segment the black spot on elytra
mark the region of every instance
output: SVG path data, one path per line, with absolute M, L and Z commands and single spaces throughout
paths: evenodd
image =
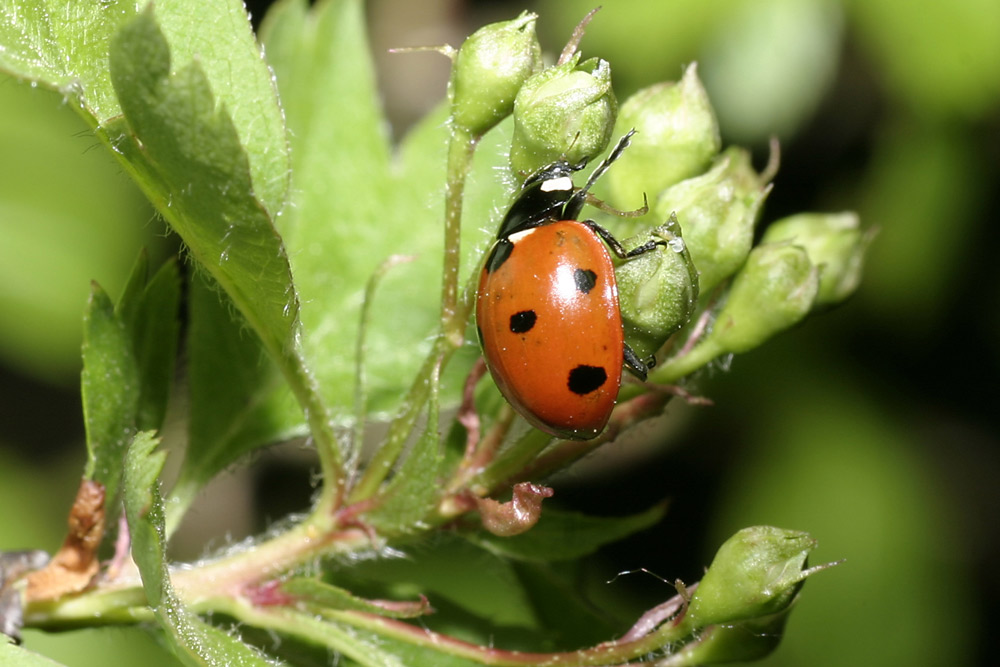
M 495 243 L 487 260 L 485 268 L 488 273 L 491 273 L 498 269 L 509 258 L 514 247 L 513 243 L 506 239 L 500 239 Z
M 580 268 L 574 270 L 574 279 L 577 289 L 584 294 L 588 294 L 593 289 L 596 284 L 597 276 L 595 272 L 589 269 L 578 269 Z
M 521 334 L 530 331 L 535 325 L 537 318 L 536 313 L 532 310 L 525 310 L 513 314 L 510 318 L 510 332 L 517 334 Z
M 569 374 L 567 386 L 574 393 L 580 395 L 585 395 L 599 389 L 607 380 L 607 373 L 602 367 L 598 367 L 585 365 L 579 365 L 571 370 Z

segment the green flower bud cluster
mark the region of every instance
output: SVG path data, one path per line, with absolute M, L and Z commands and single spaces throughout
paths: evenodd
M 781 612 L 791 604 L 805 578 L 812 571 L 805 569 L 808 554 L 816 547 L 816 541 L 806 533 L 767 526 L 756 526 L 740 530 L 721 546 L 690 601 L 685 620 L 698 627 L 720 624 L 728 624 Z
M 718 313 L 712 330 L 701 344 L 717 346 L 719 353 L 743 353 L 758 346 L 777 333 L 799 322 L 811 309 L 816 299 L 819 285 L 818 271 L 810 260 L 807 252 L 801 247 L 785 243 L 763 244 L 753 249 L 742 269 L 735 277 L 724 304 Z
M 800 246 L 806 251 L 811 261 L 819 270 L 819 288 L 816 305 L 833 305 L 843 301 L 855 291 L 860 282 L 864 254 L 873 237 L 872 233 L 861 230 L 858 216 L 853 211 L 837 214 L 804 213 L 791 216 L 772 223 L 767 229 L 762 239 L 763 243 L 787 242 Z
M 525 11 L 516 19 L 484 26 L 468 38 L 454 57 L 450 86 L 451 96 L 451 120 L 455 126 L 473 137 L 481 136 L 509 115 L 514 114 L 515 127 L 510 156 L 512 172 L 527 175 L 548 164 L 561 159 L 576 163 L 594 158 L 606 148 L 612 136 L 618 105 L 611 86 L 610 64 L 595 57 L 582 61 L 580 52 L 569 53 L 563 62 L 543 70 L 541 52 L 535 31 L 536 15 Z
M 617 130 L 637 129 L 629 149 L 607 174 L 607 199 L 614 207 L 633 209 L 645 194 L 652 203 L 650 212 L 626 226 L 641 239 L 656 234 L 656 226 L 674 216 L 679 224 L 670 233 L 684 242 L 687 259 L 695 269 L 697 285 L 687 286 L 688 274 L 677 272 L 674 279 L 680 283 L 659 282 L 663 304 L 678 303 L 677 293 L 701 295 L 701 302 L 692 308 L 674 308 L 670 311 L 685 318 L 680 325 L 661 317 L 667 307 L 651 312 L 653 281 L 637 291 L 633 275 L 647 270 L 637 257 L 616 269 L 631 289 L 619 289 L 628 343 L 643 354 L 660 349 L 678 329 L 695 320 L 712 326 L 691 326 L 686 330 L 705 337 L 684 347 L 649 376 L 656 382 L 674 382 L 721 355 L 746 352 L 802 320 L 813 309 L 838 303 L 854 292 L 859 282 L 864 253 L 871 237 L 861 230 L 856 214 L 804 214 L 776 222 L 754 249 L 754 233 L 764 203 L 770 191 L 773 168 L 758 174 L 747 150 L 736 146 L 720 151 L 719 127 L 713 110 L 693 64 L 677 84 L 660 84 L 641 91 L 622 104 Z M 697 307 L 719 309 L 699 319 Z M 652 326 L 643 320 L 656 321 L 659 326 Z
M 661 238 L 666 244 L 616 266 L 620 305 L 628 343 L 643 359 L 660 351 L 681 330 L 696 336 L 655 369 L 651 380 L 673 383 L 722 355 L 748 351 L 802 320 L 811 310 L 843 302 L 859 285 L 864 252 L 871 239 L 853 213 L 796 215 L 772 224 L 755 249 L 753 238 L 774 170 L 755 172 L 749 152 L 736 146 L 722 150 L 718 122 L 694 64 L 687 67 L 678 82 L 653 85 L 633 95 L 619 107 L 612 88 L 610 64 L 598 58 L 583 59 L 573 44 L 556 65 L 543 69 L 534 29 L 536 16 L 526 12 L 514 20 L 486 26 L 471 36 L 457 54 L 452 77 L 452 120 L 457 128 L 476 138 L 512 113 L 515 121 L 509 161 L 513 173 L 523 177 L 559 159 L 575 164 L 594 159 L 606 151 L 611 138 L 635 129 L 631 143 L 594 190 L 614 208 L 633 211 L 646 199 L 651 204 L 646 214 L 623 221 L 620 217 L 600 220 L 606 227 L 636 235 L 626 248 Z
M 718 356 L 746 352 L 760 345 L 778 333 L 795 325 L 817 308 L 829 307 L 846 299 L 856 288 L 859 282 L 864 253 L 872 237 L 871 233 L 863 231 L 855 214 L 813 214 L 797 214 L 774 223 L 763 236 L 762 242 L 751 250 L 723 296 L 711 328 L 693 347 L 682 355 L 667 360 L 654 374 L 654 380 L 671 381 L 689 374 Z M 689 240 L 692 256 L 697 257 L 693 242 Z

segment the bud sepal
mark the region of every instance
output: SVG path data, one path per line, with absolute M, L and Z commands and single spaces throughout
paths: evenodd
M 753 169 L 749 152 L 741 147 L 730 147 L 719 156 L 708 172 L 677 184 L 662 193 L 653 206 L 654 213 L 662 218 L 675 213 L 682 228 L 694 262 L 699 271 L 699 285 L 701 293 L 707 295 L 719 284 L 740 269 L 752 248 L 754 229 L 763 204 L 771 189 L 766 180 Z
M 622 104 L 618 118 L 616 133 L 620 135 L 634 128 L 636 133 L 632 146 L 608 175 L 609 201 L 616 206 L 627 208 L 642 200 L 644 194 L 654 200 L 668 187 L 704 172 L 722 147 L 718 122 L 707 94 L 697 74 L 696 63 L 686 68 L 680 81 L 660 83 L 638 91 Z
M 725 302 L 716 314 L 710 331 L 691 348 L 669 359 L 651 374 L 651 380 L 659 382 L 672 382 L 691 373 L 721 355 L 743 353 L 757 347 L 776 334 L 798 323 L 808 314 L 816 300 L 819 284 L 819 273 L 803 248 L 787 243 L 760 244 L 750 252 L 744 265 L 734 278 L 725 297 Z
M 644 359 L 656 353 L 668 339 L 690 320 L 698 301 L 698 276 L 676 218 L 672 216 L 667 223 L 651 230 L 649 234 L 636 236 L 623 242 L 624 249 L 630 250 L 651 239 L 665 241 L 653 249 L 623 263 L 616 268 L 616 279 L 626 340 L 639 357 Z
M 806 250 L 813 264 L 819 268 L 819 289 L 816 301 L 816 306 L 830 306 L 844 301 L 856 290 L 860 282 L 865 251 L 873 238 L 873 232 L 861 230 L 859 218 L 855 212 L 833 213 L 802 213 L 784 218 L 769 225 L 762 239 L 763 244 L 785 241 L 801 247 Z
M 581 53 L 577 52 L 565 63 L 548 68 L 529 78 L 521 88 L 514 102 L 514 132 L 510 154 L 511 169 L 515 174 L 528 175 L 557 160 L 565 160 L 572 164 L 592 159 L 603 152 L 609 143 L 614 128 L 618 105 L 612 89 L 610 64 L 603 59 L 593 58 L 580 62 Z

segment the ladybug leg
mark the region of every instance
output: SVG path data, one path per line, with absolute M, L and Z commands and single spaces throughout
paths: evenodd
M 587 198 L 588 191 L 613 162 L 620 158 L 635 132 L 633 128 L 621 138 L 606 159 L 601 162 L 594 170 L 583 187 L 575 191 L 563 209 L 564 219 L 578 219 L 580 213 Z
M 629 211 L 623 211 L 615 208 L 591 194 L 589 192 L 586 196 L 586 203 L 600 210 L 615 216 L 622 217 L 633 218 L 643 216 L 649 212 L 648 201 L 644 192 L 644 201 L 644 205 L 637 209 Z
M 615 254 L 618 257 L 622 259 L 629 259 L 653 250 L 657 246 L 667 246 L 666 241 L 660 240 L 651 240 L 627 252 L 624 248 L 611 233 L 593 221 L 585 219 L 582 223 L 603 239 Z
M 624 365 L 635 376 L 642 381 L 646 381 L 648 372 L 656 363 L 654 355 L 644 362 L 626 342 L 624 345 Z

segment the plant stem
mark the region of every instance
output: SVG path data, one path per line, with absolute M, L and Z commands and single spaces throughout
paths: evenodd
M 361 528 L 338 529 L 329 516 L 314 513 L 310 518 L 273 538 L 219 559 L 201 564 L 189 570 L 176 571 L 171 578 L 175 588 L 187 604 L 195 604 L 200 600 L 222 596 L 228 597 L 239 596 L 246 586 L 263 582 L 317 559 L 372 548 L 369 534 Z
M 346 480 L 342 449 L 333 428 L 331 416 L 314 377 L 309 371 L 305 360 L 300 351 L 296 350 L 276 358 L 281 359 L 281 366 L 291 388 L 303 410 L 319 457 L 323 482 L 323 490 L 316 511 L 326 510 L 331 512 L 342 503 Z
M 469 484 L 469 488 L 478 489 L 487 493 L 500 483 L 503 482 L 523 469 L 553 440 L 552 436 L 542 431 L 532 428 L 523 435 L 514 443 L 500 454 L 487 468 L 473 478 Z
M 473 135 L 456 123 L 452 123 L 448 151 L 447 178 L 445 206 L 444 252 L 441 298 L 441 317 L 443 334 L 455 348 L 460 347 L 464 341 L 467 316 L 459 306 L 458 285 L 461 254 L 461 225 L 465 185 L 479 137 Z
M 422 366 L 402 403 L 402 412 L 393 420 L 385 440 L 366 467 L 362 476 L 354 486 L 349 497 L 349 504 L 358 503 L 374 495 L 391 470 L 406 443 L 411 430 L 431 391 L 430 380 L 439 362 L 443 367 L 454 348 L 449 351 L 448 343 L 444 335 L 439 335 L 430 353 Z
M 439 376 L 453 353 L 464 344 L 466 324 L 469 314 L 468 290 L 459 299 L 458 286 L 461 252 L 461 223 L 465 185 L 478 139 L 467 131 L 452 123 L 448 155 L 444 234 L 444 255 L 441 294 L 441 331 L 403 402 L 402 412 L 393 421 L 385 441 L 373 457 L 349 497 L 349 503 L 359 502 L 374 495 L 391 470 L 402 451 L 413 426 L 431 391 L 431 378 L 435 375 Z
M 677 356 L 668 359 L 651 371 L 648 377 L 648 382 L 658 384 L 673 384 L 707 364 L 724 352 L 708 338 L 703 340 L 688 351 Z
M 563 652 L 541 653 L 506 650 L 473 644 L 450 636 L 441 634 L 401 621 L 365 612 L 328 610 L 322 612 L 326 619 L 372 632 L 381 637 L 386 637 L 419 647 L 497 667 L 521 667 L 527 665 L 542 665 L 553 667 L 616 665 L 640 659 L 687 637 L 692 629 L 685 624 L 663 623 L 654 631 L 642 637 L 628 641 L 608 641 L 592 647 Z
M 210 611 L 243 597 L 246 588 L 265 581 L 320 558 L 372 548 L 369 534 L 361 528 L 338 529 L 329 513 L 314 513 L 310 518 L 273 538 L 214 560 L 200 563 L 188 569 L 174 569 L 171 574 L 171 583 L 184 603 L 201 611 Z M 29 602 L 25 610 L 25 620 L 31 626 L 52 629 L 65 629 L 100 624 L 126 624 L 153 619 L 141 582 L 136 576 L 102 583 L 98 587 L 78 595 L 51 600 Z
M 370 321 L 371 307 L 377 287 L 387 272 L 396 265 L 412 261 L 415 257 L 404 255 L 392 255 L 382 262 L 370 276 L 365 289 L 361 310 L 358 335 L 356 343 L 355 360 L 354 424 L 349 445 L 350 467 L 352 471 L 356 465 L 363 442 L 367 410 L 366 336 Z
M 139 581 L 130 587 L 116 590 L 95 590 L 76 596 L 68 596 L 53 600 L 30 602 L 25 609 L 24 620 L 26 626 L 50 630 L 64 630 L 102 625 L 121 625 L 154 620 L 153 610 L 148 606 L 146 596 Z

